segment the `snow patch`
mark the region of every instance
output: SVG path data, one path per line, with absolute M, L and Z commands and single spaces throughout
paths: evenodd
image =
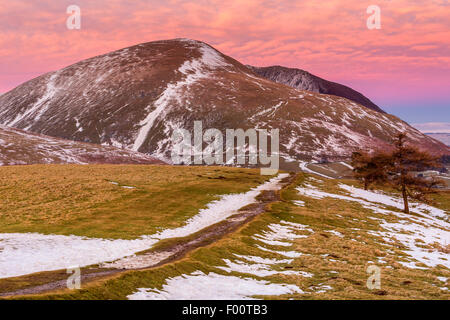
M 257 234 L 253 236 L 253 239 L 257 240 L 266 244 L 276 246 L 289 246 L 293 245 L 289 242 L 286 242 L 286 240 L 292 240 L 300 238 L 306 238 L 310 235 L 300 235 L 295 232 L 298 231 L 306 231 L 312 234 L 314 231 L 306 226 L 307 225 L 296 224 L 284 221 L 281 221 L 282 224 L 271 224 L 267 226 L 269 230 L 263 231 L 262 234 Z
M 393 207 L 399 209 L 403 208 L 402 200 L 397 197 L 387 195 L 380 192 L 377 193 L 350 186 L 343 184 L 339 184 L 340 188 L 349 192 L 351 196 L 328 193 L 320 190 L 314 186 L 309 184 L 305 184 L 297 188 L 300 195 L 310 197 L 316 199 L 321 199 L 327 197 L 360 203 L 363 207 L 371 210 L 374 212 L 396 217 L 399 222 L 388 222 L 383 219 L 378 219 L 384 231 L 369 231 L 368 233 L 373 235 L 380 236 L 388 243 L 395 244 L 398 240 L 404 247 L 403 252 L 411 258 L 407 261 L 401 261 L 400 263 L 410 268 L 423 268 L 416 265 L 416 262 L 420 262 L 429 267 L 440 265 L 450 268 L 450 262 L 445 250 L 431 249 L 436 243 L 445 248 L 448 244 L 448 239 L 450 239 L 450 224 L 444 220 L 448 217 L 446 212 L 440 209 L 432 207 L 428 205 L 415 203 L 411 203 L 411 211 L 421 215 L 419 216 L 409 215 L 384 208 L 387 207 Z
M 310 173 L 329 179 L 333 179 L 333 178 L 318 172 L 312 170 L 307 167 L 307 166 L 309 163 L 301 161 L 300 160 L 299 165 L 300 168 L 303 172 Z
M 208 300 L 212 299 L 223 300 L 251 300 L 251 297 L 257 295 L 278 295 L 300 293 L 304 293 L 301 289 L 294 285 L 271 283 L 267 281 L 231 276 L 226 276 L 215 273 L 210 273 L 206 274 L 200 271 L 197 271 L 189 275 L 184 275 L 168 279 L 161 289 L 152 289 L 140 288 L 137 292 L 126 297 L 131 300 Z
M 352 187 L 344 184 L 339 184 L 339 187 L 349 192 L 353 197 L 358 198 L 362 198 L 372 202 L 380 203 L 385 205 L 394 207 L 398 209 L 403 209 L 403 202 L 401 198 L 385 195 L 387 194 L 377 193 L 359 188 Z M 443 210 L 422 203 L 410 202 L 410 211 L 417 213 L 421 215 L 427 215 L 429 214 L 435 217 L 443 219 L 448 219 L 449 215 Z
M 18 276 L 43 271 L 49 271 L 63 269 L 74 266 L 85 266 L 113 260 L 144 250 L 154 244 L 155 240 L 148 237 L 144 237 L 134 240 L 114 240 L 90 238 L 75 236 L 51 235 L 46 235 L 34 233 L 21 234 L 17 233 L 0 234 L 0 278 L 5 278 Z

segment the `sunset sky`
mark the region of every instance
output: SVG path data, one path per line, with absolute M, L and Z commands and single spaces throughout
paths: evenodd
M 387 111 L 411 123 L 435 123 L 439 126 L 450 127 L 450 5 L 448 0 L 348 0 L 344 1 L 288 0 L 198 0 L 194 1 L 110 0 L 39 0 L 2 1 L 0 11 L 0 94 L 34 77 L 66 66 L 83 59 L 139 43 L 170 38 L 191 38 L 204 41 L 243 63 L 260 66 L 279 65 L 300 68 L 327 79 L 347 85 L 361 92 Z M 66 8 L 72 4 L 80 6 L 82 13 L 81 30 L 68 30 L 66 26 Z M 366 25 L 367 16 L 366 10 L 369 5 L 378 5 L 381 9 L 381 30 L 369 30 Z

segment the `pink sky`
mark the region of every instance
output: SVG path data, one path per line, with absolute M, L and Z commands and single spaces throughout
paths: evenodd
M 242 0 L 152 1 L 98 0 L 94 1 L 80 0 L 45 0 L 35 1 L 15 0 L 2 3 L 0 10 L 0 92 L 8 91 L 23 82 L 48 71 L 52 71 L 89 57 L 139 43 L 162 39 L 185 37 L 204 41 L 243 63 L 261 66 L 277 64 L 304 69 L 321 77 L 352 86 L 383 107 L 394 106 L 406 107 L 410 104 L 432 104 L 448 109 L 450 98 L 450 19 L 450 6 L 447 0 L 390 0 L 300 1 Z M 65 22 L 67 18 L 66 7 L 72 4 L 80 5 L 82 12 L 82 30 L 67 30 Z M 367 8 L 371 3 L 381 7 L 381 30 L 368 30 L 366 26 Z

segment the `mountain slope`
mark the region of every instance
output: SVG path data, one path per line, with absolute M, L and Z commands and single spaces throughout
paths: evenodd
M 203 129 L 216 128 L 223 132 L 227 129 L 280 128 L 280 152 L 285 161 L 318 159 L 325 155 L 329 158 L 349 156 L 352 151 L 358 148 L 386 148 L 396 133 L 406 131 L 414 144 L 436 154 L 449 153 L 449 148 L 420 132 L 394 116 L 371 110 L 344 98 L 295 89 L 259 77 L 242 64 L 202 42 L 184 39 L 176 39 L 141 44 L 82 61 L 58 71 L 49 73 L 27 82 L 0 97 L 0 123 L 35 132 L 66 139 L 118 146 L 154 155 L 161 159 L 169 160 L 173 144 L 171 137 L 173 130 L 180 128 L 192 130 L 196 120 L 203 120 Z
M 379 112 L 385 113 L 382 109 L 375 104 L 362 94 L 344 85 L 326 80 L 316 76 L 304 70 L 279 66 L 259 67 L 247 66 L 253 71 L 260 76 L 276 82 L 284 84 L 301 90 L 305 90 L 320 93 L 338 96 L 346 98 L 366 107 Z
M 139 153 L 108 146 L 92 145 L 94 144 L 76 142 L 29 133 L 21 130 L 0 126 L 0 166 L 5 165 L 53 164 L 71 164 L 105 163 L 142 164 L 163 163 L 160 161 L 147 155 Z

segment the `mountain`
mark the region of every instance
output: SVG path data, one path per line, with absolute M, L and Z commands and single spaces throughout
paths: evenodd
M 362 94 L 344 85 L 326 80 L 316 76 L 304 70 L 279 66 L 260 67 L 248 66 L 250 69 L 260 76 L 275 82 L 284 84 L 301 90 L 305 90 L 325 94 L 333 95 L 346 98 L 370 109 L 380 112 L 385 113 L 382 109 L 375 104 Z
M 369 109 L 345 98 L 296 89 L 260 77 L 244 65 L 202 42 L 186 39 L 176 39 L 145 43 L 84 60 L 55 72 L 51 72 L 31 80 L 0 96 L 0 124 L 51 136 L 72 140 L 117 146 L 153 155 L 160 159 L 169 161 L 173 145 L 172 132 L 180 127 L 191 131 L 196 120 L 203 120 L 203 129 L 216 128 L 223 132 L 227 129 L 280 128 L 280 153 L 287 163 L 302 160 L 321 159 L 325 154 L 329 159 L 347 157 L 356 149 L 388 148 L 390 142 L 397 133 L 407 131 L 411 143 L 435 154 L 448 154 L 450 149 L 441 143 L 425 135 L 394 116 Z
M 71 141 L 35 134 L 12 128 L 0 126 L 0 166 L 5 165 L 53 164 L 86 164 L 101 163 L 124 164 L 151 164 L 156 163 L 161 164 L 162 162 L 150 156 L 143 154 L 127 150 L 123 150 L 109 146 L 103 146 Z
M 426 133 L 426 135 L 427 135 L 439 141 L 440 141 L 450 147 L 450 133 Z

